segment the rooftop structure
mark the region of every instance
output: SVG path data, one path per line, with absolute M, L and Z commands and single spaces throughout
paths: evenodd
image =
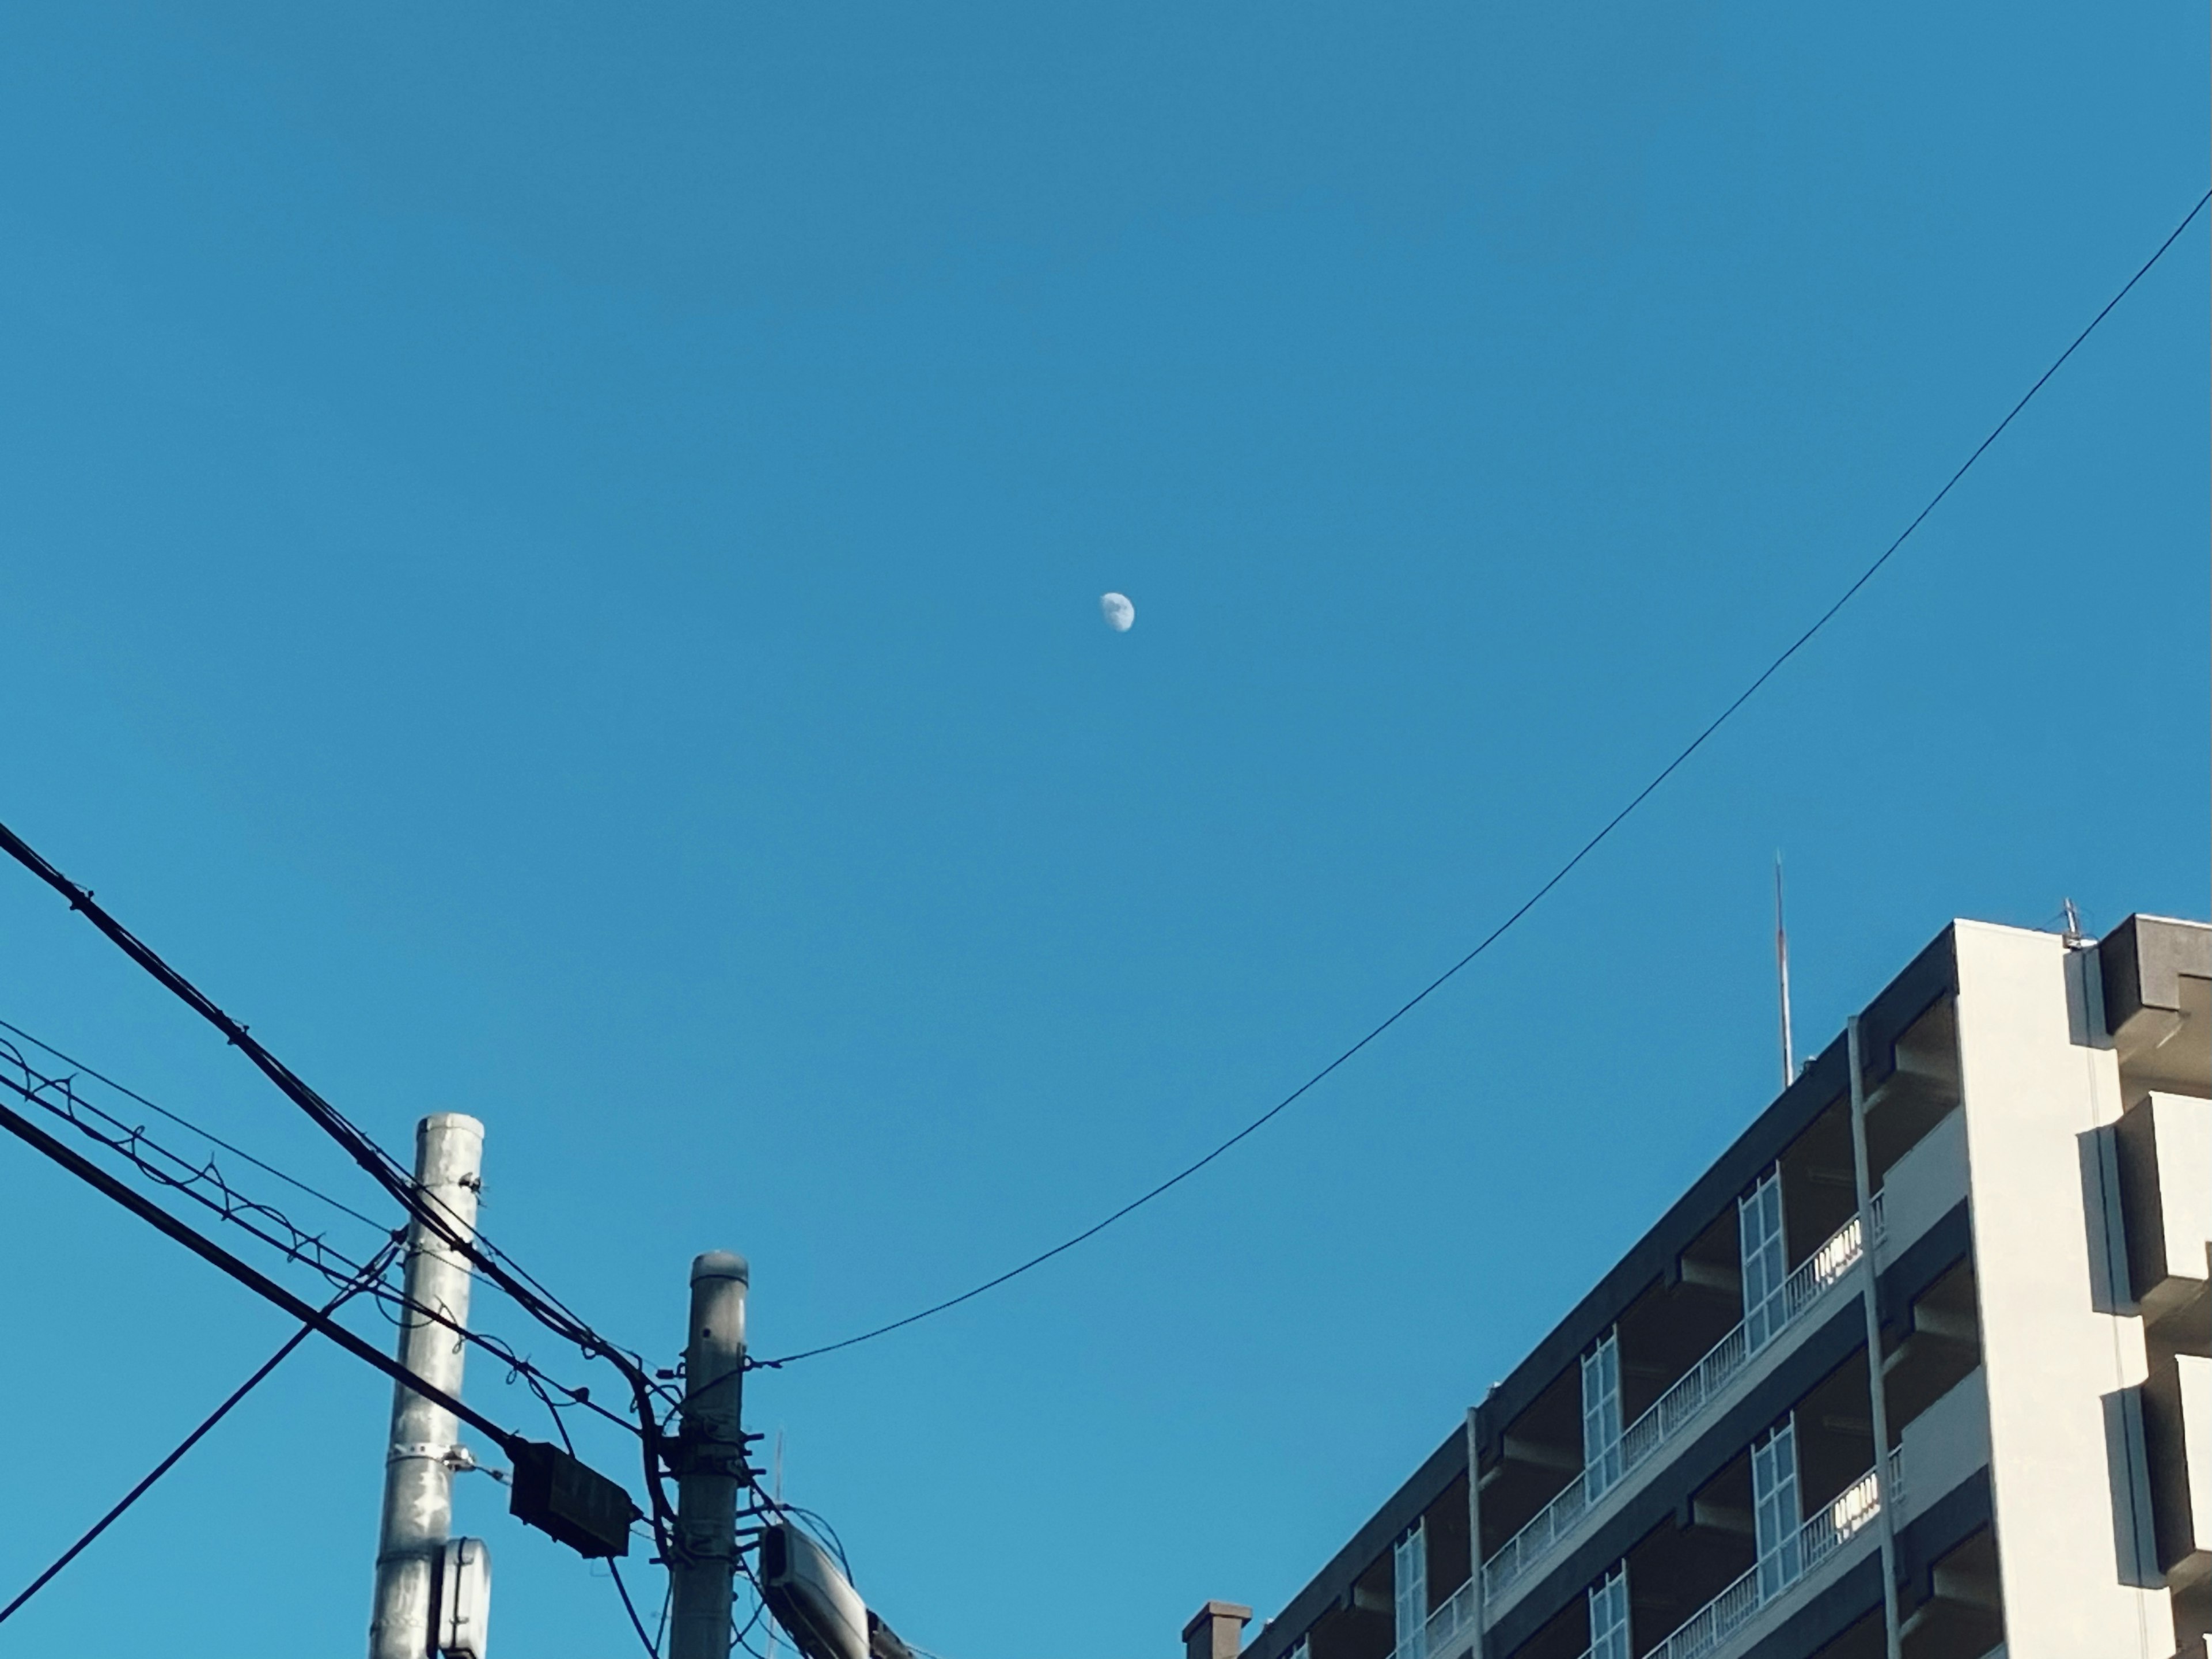
M 2212 1603 L 2212 927 L 2136 915 L 2100 941 L 1955 921 L 1856 1017 L 1281 1612 L 1257 1629 L 1240 1659 L 1952 1659 L 2203 1655 Z M 1246 1608 L 1211 1601 L 1184 1634 L 1193 1659 L 1237 1654 Z

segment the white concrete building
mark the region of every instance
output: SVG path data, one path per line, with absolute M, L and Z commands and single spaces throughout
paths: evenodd
M 1834 1040 L 1287 1607 L 1242 1647 L 1241 1659 L 2156 1659 L 2204 1653 L 2212 1596 L 2212 927 L 2138 915 L 2097 943 L 1962 921 L 1950 927 L 1867 1007 L 1851 1030 Z M 1184 1633 L 1194 1659 L 1237 1654 L 1244 1608 L 1212 1601 Z

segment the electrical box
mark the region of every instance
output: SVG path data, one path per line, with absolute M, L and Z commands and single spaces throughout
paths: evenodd
M 628 1554 L 630 1524 L 640 1514 L 624 1490 L 559 1447 L 543 1443 L 516 1441 L 508 1447 L 513 1461 L 510 1511 L 517 1518 L 544 1531 L 587 1558 L 619 1557 Z
M 766 1528 L 762 1536 L 762 1589 L 770 1611 L 808 1659 L 870 1659 L 871 1649 L 868 1612 L 836 1560 L 810 1535 L 796 1527 L 780 1522 Z
M 434 1651 L 444 1659 L 486 1659 L 488 1620 L 490 1583 L 488 1551 L 483 1540 L 472 1538 L 451 1539 L 444 1547 L 436 1588 Z

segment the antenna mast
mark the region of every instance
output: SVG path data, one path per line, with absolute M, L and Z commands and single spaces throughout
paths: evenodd
M 1778 973 L 1782 1077 L 1784 1090 L 1795 1080 L 1788 946 L 1784 919 L 1783 864 L 1778 850 L 1775 859 L 1776 955 Z

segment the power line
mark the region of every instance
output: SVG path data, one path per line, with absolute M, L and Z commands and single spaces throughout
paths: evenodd
M 141 1498 L 276 1368 L 318 1327 L 306 1322 L 263 1364 L 148 1474 L 11 1601 L 0 1609 L 2 1625 L 44 1588 Z M 320 1310 L 327 1317 L 386 1269 L 398 1247 L 388 1243 L 368 1267 Z
M 609 1563 L 610 1573 L 630 1624 L 651 1659 L 660 1659 L 659 1650 L 647 1632 L 621 1575 L 618 1565 L 611 1557 Z
M 606 1559 L 609 1572 L 629 1622 L 651 1659 L 661 1659 L 657 1643 L 647 1635 L 641 1618 L 623 1577 L 618 1562 L 611 1556 Z M 560 1442 L 572 1457 L 575 1455 L 574 1444 L 557 1404 L 532 1377 L 526 1379 L 546 1407 Z M 665 1601 L 662 1613 L 665 1620 Z
M 1082 1231 L 961 1293 L 856 1335 L 754 1364 L 769 1370 L 860 1345 L 960 1306 L 1074 1249 L 1193 1176 L 1264 1127 L 1374 1042 L 1502 939 L 1603 843 L 1869 583 L 2078 349 L 2166 252 L 2212 199 L 2208 191 L 2153 253 L 2047 368 L 1899 534 L 1811 623 L 1539 887 L 1467 953 L 1274 1105 L 1194 1161 Z
M 0 1104 L 0 1127 L 240 1283 L 338 1344 L 349 1352 L 483 1432 L 513 1459 L 521 1438 L 366 1342 L 363 1339 L 99 1168 L 7 1105 Z
M 736 1626 L 733 1615 L 734 1642 L 747 1646 L 748 1652 L 751 1650 L 745 1639 L 761 1622 L 768 1612 L 766 1601 L 757 1597 L 753 1611 L 742 1626 Z M 770 1636 L 772 1639 L 773 1630 L 771 1626 Z M 746 1575 L 750 1580 L 751 1574 Z
M 357 1164 L 412 1214 L 422 1207 L 406 1171 L 395 1158 L 347 1119 L 249 1034 L 248 1028 L 234 1019 L 95 902 L 92 890 L 77 885 L 4 824 L 0 824 L 0 848 L 63 896 L 94 927 L 159 982 L 218 1030 L 353 1158 Z
M 12 1064 L 21 1078 L 11 1077 L 0 1064 L 0 1086 L 63 1121 L 94 1142 L 123 1158 L 147 1177 L 191 1200 L 293 1261 L 302 1262 L 337 1285 L 344 1285 L 362 1267 L 270 1206 L 247 1197 L 231 1186 L 214 1162 L 197 1166 L 77 1094 L 72 1079 L 49 1078 L 34 1070 L 10 1042 L 0 1038 L 0 1062 Z M 380 1308 L 395 1309 L 401 1322 L 410 1315 L 442 1326 L 508 1367 L 510 1382 L 519 1376 L 550 1407 L 550 1389 L 634 1434 L 638 1430 L 629 1419 L 590 1400 L 588 1391 L 552 1377 L 501 1337 L 461 1325 L 444 1308 L 425 1305 L 380 1279 L 366 1286 Z
M 441 1202 L 420 1189 L 408 1170 L 316 1091 L 237 1022 L 97 902 L 91 890 L 77 885 L 5 824 L 0 824 L 0 848 L 52 889 L 153 978 L 216 1029 L 415 1219 L 470 1262 L 527 1314 L 592 1358 L 604 1358 L 616 1368 L 629 1388 L 640 1442 L 641 1466 L 656 1540 L 665 1549 L 665 1527 L 673 1517 L 653 1446 L 658 1389 L 641 1358 L 609 1341 L 520 1267 L 450 1214 Z
M 573 1442 L 548 1385 L 628 1428 L 634 1425 L 590 1401 L 585 1391 L 553 1382 L 510 1349 L 462 1328 L 441 1310 L 432 1309 L 380 1283 L 402 1241 L 396 1232 L 371 1262 L 357 1268 L 333 1302 L 320 1312 L 75 1152 L 12 1109 L 0 1104 L 1 1127 L 255 1291 L 303 1320 L 300 1330 L 157 1468 L 3 1611 L 1 1622 L 35 1594 L 180 1459 L 313 1331 L 319 1331 L 406 1387 L 488 1436 L 513 1461 L 527 1443 L 416 1374 L 404 1363 L 386 1358 L 329 1316 L 347 1299 L 368 1289 L 486 1346 L 507 1361 L 548 1408 L 562 1445 L 574 1456 Z M 196 1170 L 133 1128 L 114 1140 L 76 1114 L 83 1110 L 121 1128 L 119 1121 L 76 1098 L 70 1080 L 42 1079 L 11 1045 L 0 1039 L 0 1052 L 24 1074 L 21 1083 L 0 1072 L 0 1085 L 131 1159 L 136 1166 L 328 1275 L 346 1259 L 301 1231 L 275 1210 L 238 1198 L 211 1164 Z M 186 1171 L 181 1178 L 138 1150 L 143 1144 Z M 275 1238 L 250 1218 L 258 1214 L 289 1234 L 289 1240 Z M 645 1633 L 612 1563 L 623 1601 L 641 1639 Z M 648 1461 L 654 1454 L 650 1413 L 641 1437 Z M 220 1199 L 202 1189 L 202 1182 L 213 1185 Z
M 336 1210 L 381 1232 L 386 1231 L 382 1224 L 278 1168 L 269 1164 L 50 1044 L 5 1019 L 0 1019 L 0 1030 L 6 1031 L 173 1122 Z
M 73 1079 L 50 1078 L 33 1067 L 14 1044 L 0 1038 L 0 1086 L 65 1122 L 88 1138 L 127 1160 L 147 1177 L 185 1196 L 281 1251 L 289 1260 L 302 1261 L 338 1285 L 346 1282 L 362 1266 L 275 1208 L 248 1198 L 232 1186 L 214 1160 L 198 1164 L 163 1146 L 142 1127 L 130 1126 L 79 1094 Z
M 732 1616 L 732 1635 L 734 1644 L 754 1659 L 769 1659 L 746 1639 L 749 1633 L 769 1611 L 764 1588 L 751 1564 L 746 1560 L 741 1551 L 738 1558 L 738 1567 L 752 1589 L 756 1601 L 755 1613 L 742 1629 L 737 1628 Z M 767 1643 L 771 1655 L 774 1650 L 775 1620 L 771 1619 Z M 756 1481 L 750 1483 L 757 1492 L 758 1485 Z
M 623 1355 L 533 1280 L 505 1265 L 500 1254 L 464 1233 L 434 1199 L 419 1190 L 408 1170 L 252 1036 L 247 1026 L 232 1018 L 97 902 L 91 890 L 79 886 L 4 824 L 0 824 L 0 848 L 62 896 L 94 927 L 160 983 L 221 1032 L 406 1211 L 477 1265 L 520 1305 L 557 1333 L 620 1364 Z

